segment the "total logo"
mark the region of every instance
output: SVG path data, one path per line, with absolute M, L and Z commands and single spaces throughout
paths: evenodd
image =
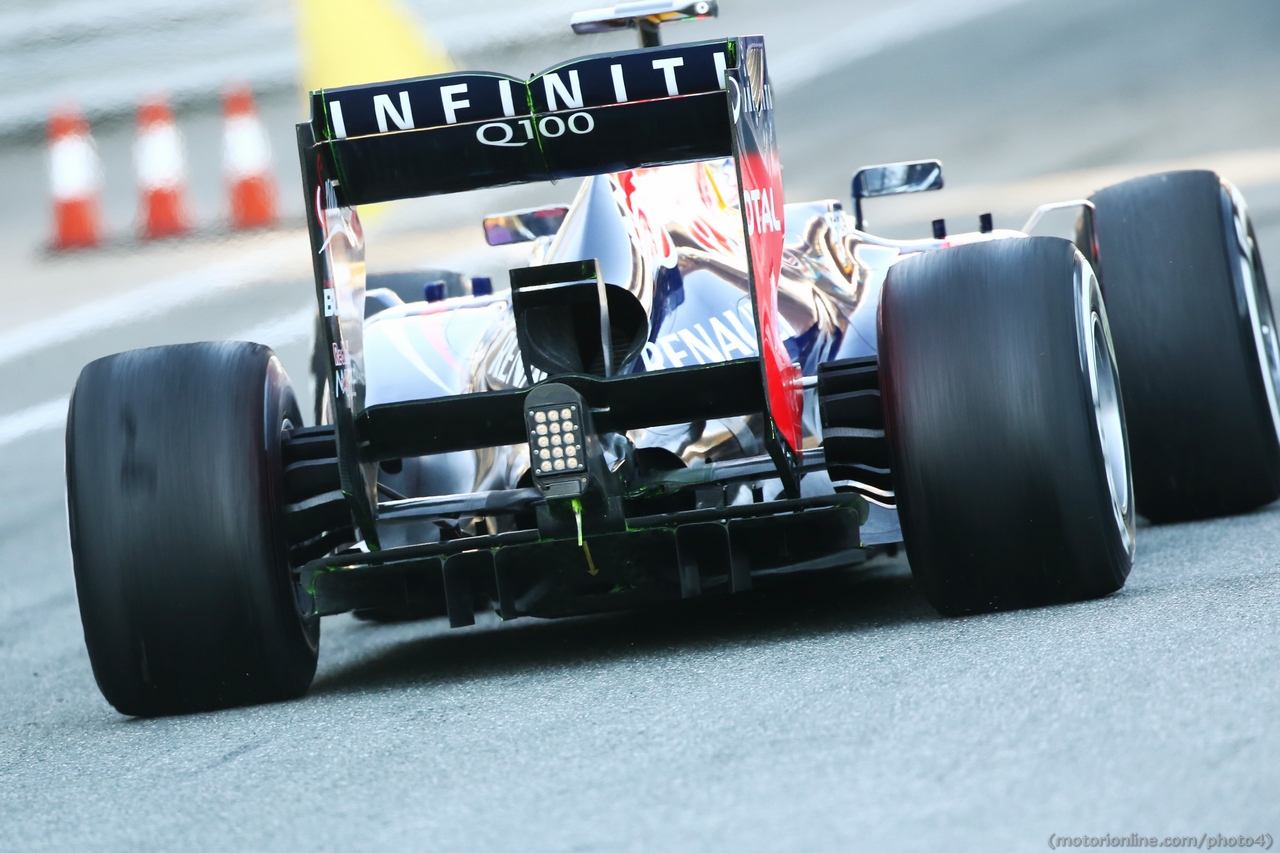
M 776 208 L 773 188 L 762 189 L 744 190 L 743 197 L 746 206 L 748 230 L 749 235 L 760 233 L 783 231 L 783 223 L 774 215 Z

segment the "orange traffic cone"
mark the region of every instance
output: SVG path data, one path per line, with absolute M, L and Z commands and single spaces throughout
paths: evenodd
M 246 86 L 239 86 L 225 92 L 223 99 L 224 117 L 223 171 L 230 197 L 230 225 L 235 231 L 274 225 L 277 219 L 276 188 L 271 169 L 272 157 L 269 138 L 257 114 L 251 90 Z
M 50 181 L 53 202 L 54 224 L 53 248 L 60 250 L 94 247 L 100 242 L 98 199 L 102 185 L 101 164 L 87 123 L 76 109 L 72 108 L 53 113 L 48 123 Z
M 167 103 L 162 98 L 142 103 L 138 112 L 138 128 L 134 148 L 134 162 L 140 194 L 139 219 L 141 223 L 141 235 L 145 240 L 184 234 L 191 229 L 186 204 L 186 169 L 181 137 Z

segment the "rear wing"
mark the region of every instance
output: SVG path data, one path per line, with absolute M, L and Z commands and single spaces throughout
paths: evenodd
M 547 70 L 525 81 L 497 74 L 460 73 L 319 91 L 311 94 L 311 127 L 318 148 L 339 184 L 339 199 L 345 204 L 362 204 L 514 184 L 572 178 L 638 167 L 729 157 L 733 154 L 731 116 L 726 106 L 726 73 L 737 65 L 740 40 L 723 40 L 586 57 Z
M 785 348 L 777 314 L 777 289 L 783 249 L 783 193 L 763 39 L 752 36 L 590 56 L 559 65 L 523 81 L 498 74 L 459 73 L 312 92 L 312 119 L 297 128 L 326 351 L 334 353 L 330 368 L 341 477 L 360 528 L 373 528 L 375 464 L 394 446 L 396 455 L 442 452 L 421 429 L 413 436 L 382 434 L 376 425 L 398 419 L 364 410 L 360 336 L 363 314 L 363 242 L 354 205 L 730 157 L 736 164 L 765 405 L 766 443 L 790 492 L 795 490 L 801 445 L 802 393 L 798 373 Z M 636 383 L 640 375 L 609 378 L 610 383 Z M 640 424 L 617 423 L 614 430 L 638 428 Z

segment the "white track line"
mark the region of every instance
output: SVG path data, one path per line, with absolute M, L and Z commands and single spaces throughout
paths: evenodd
M 213 297 L 221 292 L 295 273 L 299 257 L 306 257 L 305 251 L 299 247 L 300 240 L 287 240 L 282 243 L 248 252 L 238 260 L 174 275 L 121 294 L 92 301 L 48 318 L 26 324 L 0 334 L 0 364 L 94 333 L 163 314 L 181 306 Z
M 57 428 L 61 428 L 65 425 L 69 396 L 64 396 L 45 402 L 0 419 L 0 447 L 35 433 Z
M 33 434 L 64 427 L 69 403 L 69 394 L 41 403 L 7 416 L 0 418 L 0 448 Z M 295 312 L 228 336 L 227 340 L 240 340 L 263 343 L 276 349 L 308 339 L 314 328 L 316 310 L 312 305 Z
M 914 0 L 879 13 L 852 20 L 842 26 L 824 27 L 825 33 L 812 39 L 802 48 L 793 48 L 769 57 L 769 74 L 779 91 L 792 90 L 851 63 L 930 35 L 1023 3 L 1029 0 Z
M 229 337 L 228 340 L 238 340 L 262 343 L 276 349 L 304 340 L 314 333 L 317 311 L 315 305 L 309 305 L 290 314 L 268 321 Z

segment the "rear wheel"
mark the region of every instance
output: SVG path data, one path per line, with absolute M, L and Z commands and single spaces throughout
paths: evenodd
M 1239 513 L 1280 498 L 1280 418 L 1275 391 L 1280 382 L 1280 355 L 1270 297 L 1247 210 L 1240 193 L 1207 170 L 1154 174 L 1112 186 L 1094 195 L 1100 275 L 1110 313 L 1120 368 L 1125 378 L 1124 403 L 1129 418 L 1137 509 L 1152 521 L 1165 522 Z
M 78 379 L 68 416 L 66 465 L 71 543 L 83 629 L 94 674 L 106 699 L 122 713 L 141 716 L 178 713 L 295 697 L 304 693 L 314 676 L 320 625 L 289 567 L 283 509 L 282 438 L 302 420 L 285 371 L 267 347 L 245 343 L 202 343 L 125 352 L 87 364 Z
M 880 372 L 894 484 L 912 574 L 933 606 L 950 615 L 1097 597 L 1121 588 L 1131 568 L 1134 541 L 1133 510 L 1125 425 L 1105 306 L 1091 268 L 1070 242 L 1049 237 L 986 242 L 922 254 L 890 268 L 880 308 Z

